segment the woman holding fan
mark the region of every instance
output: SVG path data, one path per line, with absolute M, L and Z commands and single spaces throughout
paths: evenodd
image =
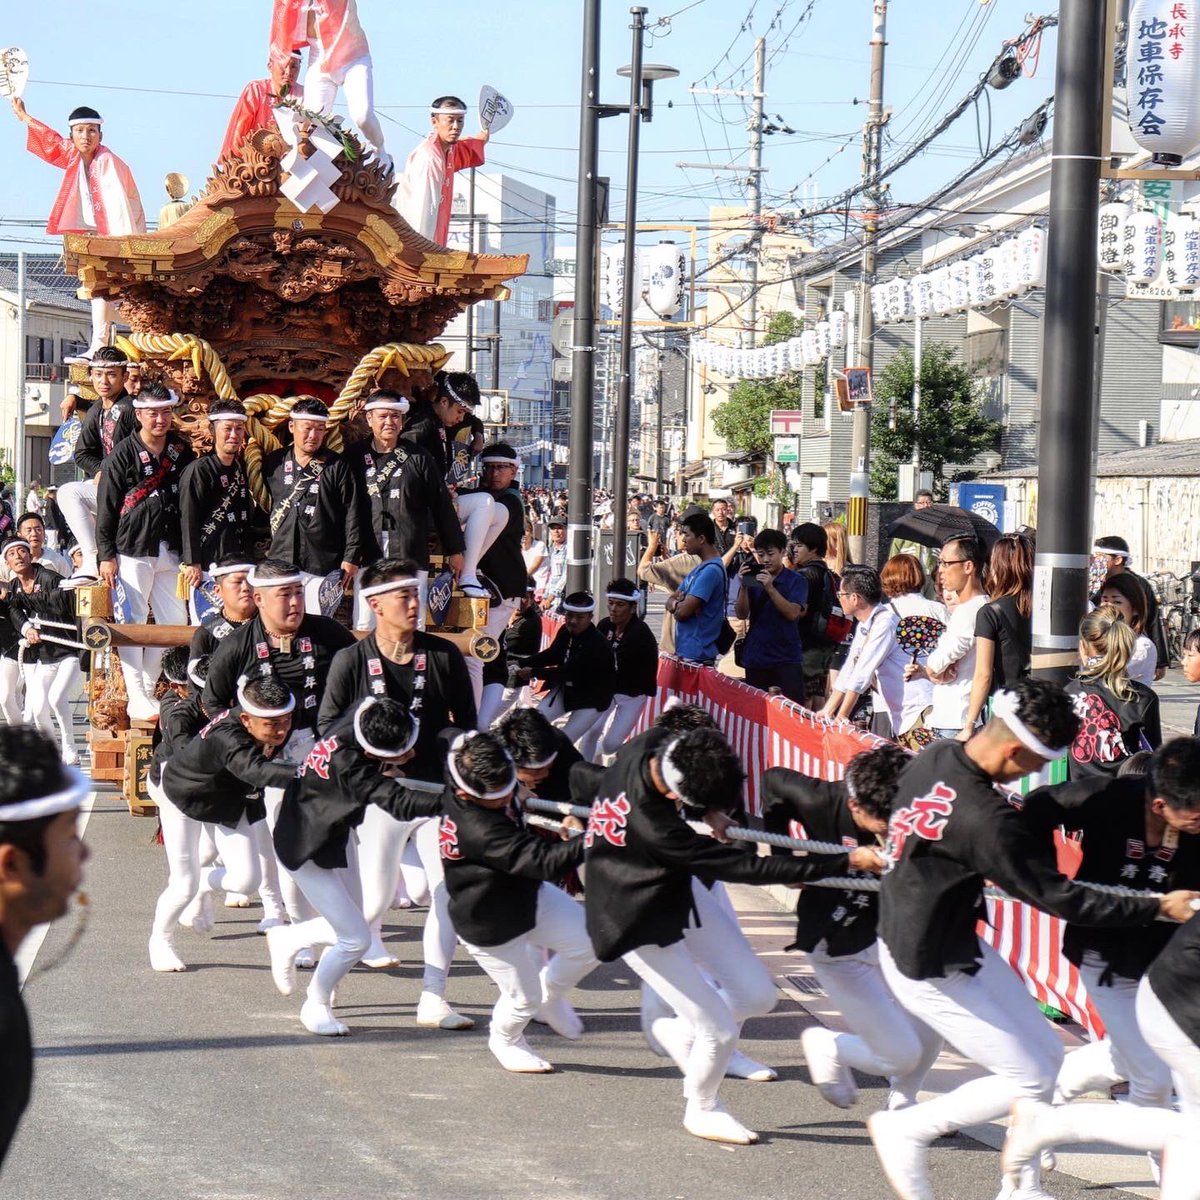
M 924 595 L 926 575 L 920 559 L 913 554 L 901 553 L 891 557 L 881 570 L 881 582 L 888 605 L 899 618 L 896 630 L 897 641 L 915 664 L 922 665 L 946 627 L 947 611 L 943 604 Z M 899 743 L 916 752 L 933 739 L 923 720 L 932 702 L 932 683 L 923 675 L 917 675 L 904 682 L 903 718 L 893 735 Z

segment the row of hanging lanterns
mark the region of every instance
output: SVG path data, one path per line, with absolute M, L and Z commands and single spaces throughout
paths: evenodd
M 825 319 L 792 338 L 764 347 L 741 349 L 704 338 L 692 338 L 691 351 L 694 361 L 732 379 L 769 379 L 817 365 L 829 357 L 831 352 L 846 346 L 848 334 L 848 314 L 842 310 L 835 310 Z
M 1046 265 L 1046 232 L 1039 227 L 1030 227 L 1019 234 L 968 257 L 929 272 L 920 273 L 909 278 L 897 277 L 871 287 L 872 310 L 876 324 L 887 324 L 987 307 L 1045 285 Z
M 1108 202 L 1099 208 L 1098 264 L 1101 271 L 1123 275 L 1129 284 L 1167 286 L 1186 291 L 1200 288 L 1200 219 L 1185 213 L 1170 212 L 1164 217 L 1155 212 L 1118 202 Z

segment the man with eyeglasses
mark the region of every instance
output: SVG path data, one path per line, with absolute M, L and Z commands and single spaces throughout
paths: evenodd
M 117 446 L 139 428 L 132 400 L 125 390 L 127 357 L 120 349 L 105 346 L 96 351 L 88 373 L 99 402 L 92 405 L 84 416 L 75 452 L 75 464 L 84 476 L 82 480 L 65 484 L 59 489 L 58 504 L 81 550 L 82 558 L 80 569 L 70 578 L 73 585 L 96 583 L 99 577 L 95 526 L 101 466 Z
M 419 567 L 419 628 L 423 629 L 429 565 L 429 535 L 432 527 L 437 532 L 449 566 L 456 576 L 463 570 L 464 537 L 439 464 L 425 448 L 401 438 L 410 404 L 406 397 L 394 391 L 380 389 L 370 394 L 363 410 L 372 437 L 349 445 L 344 458 L 357 479 L 360 498 L 365 510 L 361 519 L 364 563 L 370 565 L 382 559 L 412 560 Z M 355 576 L 355 628 L 366 630 L 374 627 L 372 610 L 359 596 L 359 578 Z

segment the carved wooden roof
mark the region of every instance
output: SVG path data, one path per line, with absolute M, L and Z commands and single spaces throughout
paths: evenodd
M 219 162 L 199 201 L 180 220 L 153 234 L 112 237 L 69 235 L 65 242 L 65 264 L 89 293 L 116 293 L 124 320 L 138 333 L 193 333 L 217 347 L 236 382 L 272 374 L 341 381 L 365 352 L 389 342 L 427 343 L 438 337 L 453 318 L 473 302 L 505 298 L 505 283 L 526 271 L 528 257 L 472 254 L 440 247 L 412 231 L 389 202 L 395 183 L 374 159 L 337 157 L 342 177 L 331 186 L 340 202 L 327 213 L 301 211 L 280 192 L 281 158 L 289 149 L 277 133 L 260 131 L 242 147 L 240 156 Z

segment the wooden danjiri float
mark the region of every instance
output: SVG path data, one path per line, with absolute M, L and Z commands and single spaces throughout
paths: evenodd
M 266 508 L 262 456 L 280 447 L 291 406 L 301 394 L 317 395 L 330 406 L 329 446 L 336 450 L 368 432 L 359 415 L 366 395 L 377 383 L 414 395 L 450 357 L 436 339 L 454 317 L 474 302 L 507 298 L 506 282 L 525 272 L 527 256 L 491 256 L 448 250 L 414 232 L 393 207 L 394 173 L 333 117 L 298 125 L 295 151 L 276 129 L 260 129 L 216 165 L 200 199 L 177 220 L 154 233 L 126 236 L 66 236 L 66 268 L 80 279 L 83 294 L 115 297 L 131 333 L 117 342 L 150 379 L 159 379 L 181 396 L 175 426 L 190 438 L 198 455 L 212 448 L 206 411 L 214 398 L 240 398 L 249 413 L 246 470 L 258 502 Z M 85 643 L 92 652 L 89 698 L 93 778 L 123 782 L 132 811 L 154 811 L 143 790 L 152 727 L 129 725 L 115 645 L 178 645 L 191 639 L 188 627 L 114 624 L 109 589 L 91 586 L 77 593 Z M 489 602 L 456 595 L 441 630 L 468 652 L 487 659 L 496 652 L 494 641 L 480 635 Z M 73 379 L 89 395 L 86 366 L 77 366 Z

